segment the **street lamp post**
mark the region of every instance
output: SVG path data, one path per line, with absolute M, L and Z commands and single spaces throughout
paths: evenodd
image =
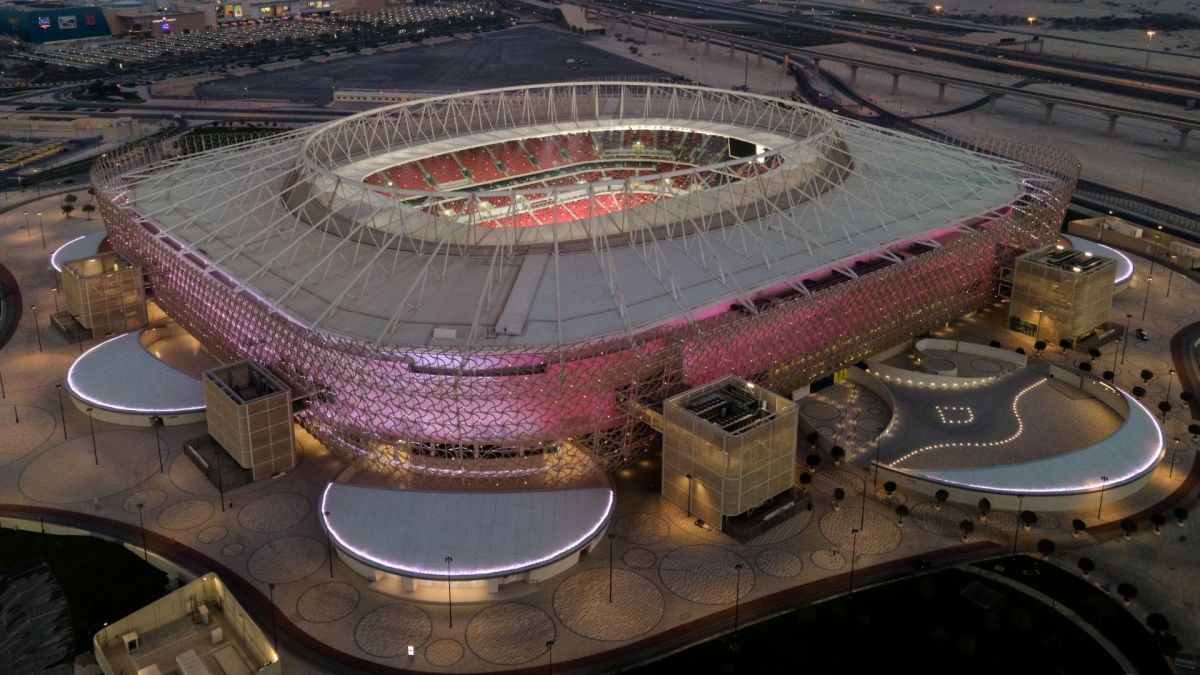
M 1168 281 L 1165 297 L 1170 297 L 1171 285 L 1172 285 L 1174 269 L 1173 270 L 1174 265 L 1177 260 L 1177 255 L 1171 254 L 1169 258 L 1172 264 L 1168 268 L 1169 272 Z
M 1143 310 L 1141 320 L 1145 320 L 1149 300 L 1150 290 L 1152 280 L 1152 276 L 1146 276 L 1146 292 L 1144 301 L 1143 306 Z
M 1127 319 L 1124 336 L 1125 340 L 1122 346 L 1121 360 L 1121 364 L 1124 365 L 1125 355 L 1130 341 L 1129 334 L 1130 325 L 1132 317 L 1131 312 L 1126 314 Z
M 33 315 L 34 326 L 38 344 L 39 352 L 43 351 L 43 346 L 40 334 L 40 328 L 37 311 L 37 304 L 32 304 L 31 308 Z
M 161 449 L 160 437 L 160 433 L 159 429 L 163 422 L 161 417 L 156 416 L 151 418 L 152 426 L 154 430 L 156 454 L 157 454 L 160 465 L 160 473 L 165 473 L 164 462 Z
M 1177 437 L 1174 437 L 1172 444 L 1172 450 L 1169 469 L 1168 476 L 1169 479 L 1173 477 L 1173 470 L 1176 458 L 1176 453 L 1181 440 Z
M 552 649 L 554 645 L 555 641 L 552 639 L 546 641 L 546 646 L 548 654 L 548 669 L 549 673 L 553 674 L 553 660 Z
M 58 288 L 52 288 L 52 298 L 54 302 L 55 312 L 56 317 L 60 312 L 58 300 Z
M 98 455 L 94 425 L 94 419 L 92 415 L 93 411 L 93 407 L 88 407 L 86 410 L 89 420 L 89 425 L 94 456 L 95 464 L 99 466 Z
M 740 595 L 740 575 L 744 565 L 741 563 L 734 564 L 735 576 L 735 595 L 734 602 L 735 606 L 734 623 L 734 635 L 738 635 L 739 625 Z
M 25 227 L 26 231 L 26 236 L 28 237 L 31 231 L 30 229 L 29 212 L 24 210 Z
M 43 248 L 44 250 L 46 247 L 46 243 L 44 229 L 44 221 L 42 212 L 38 212 L 37 214 L 39 222 L 40 235 Z
M 148 562 L 148 552 L 145 528 L 144 526 L 143 513 L 144 504 L 139 502 L 135 505 L 138 511 L 139 523 L 139 527 L 141 531 L 141 535 L 143 546 L 143 553 L 144 561 Z
M 1023 504 L 1023 494 L 1018 495 L 1018 503 L 1017 516 L 1014 528 L 1014 536 L 1012 554 L 1014 556 L 1016 555 L 1018 544 L 1018 540 L 1021 527 L 1021 516 Z
M 65 410 L 62 395 L 62 384 L 56 384 L 56 389 L 59 407 L 60 409 L 60 418 L 62 423 L 63 437 L 66 441 L 68 436 L 65 421 Z
M 693 481 L 694 479 L 692 474 L 688 473 L 686 476 L 688 482 L 687 491 L 687 516 L 690 520 L 692 503 Z
M 447 592 L 449 621 L 449 626 L 452 630 L 453 626 L 452 600 L 451 567 L 453 560 L 452 556 L 446 556 L 444 560 L 445 560 L 447 572 Z
M 270 603 L 271 620 L 272 626 L 273 648 L 276 653 L 278 652 L 277 628 L 276 613 L 276 609 L 273 597 L 273 592 L 275 588 L 275 583 L 268 583 Z
M 1146 30 L 1147 43 L 1144 68 L 1147 84 L 1148 87 L 1148 73 L 1151 51 L 1150 51 L 1153 38 L 1155 37 L 1157 31 L 1151 30 Z
M 856 560 L 857 540 L 860 530 L 858 529 L 852 529 L 852 551 L 850 565 L 850 571 L 848 595 L 851 596 L 853 595 L 855 569 Z
M 1173 376 L 1177 373 L 1174 368 L 1170 368 L 1168 372 L 1168 376 L 1167 383 L 1165 400 L 1169 402 L 1171 394 Z
M 1044 310 L 1039 308 L 1040 309 L 1034 309 L 1034 312 L 1038 314 L 1038 319 L 1037 328 L 1035 334 L 1035 341 L 1040 340 L 1040 332 L 1042 324 L 1042 320 L 1044 316 Z
M 1097 520 L 1100 521 L 1101 517 L 1103 502 L 1104 493 L 1108 476 L 1101 476 L 1102 483 L 1099 498 L 1099 502 L 1097 514 Z
M 610 545 L 609 550 L 608 591 L 608 602 L 611 604 L 613 600 L 613 568 L 614 546 L 615 534 L 612 532 L 608 532 L 607 537 Z

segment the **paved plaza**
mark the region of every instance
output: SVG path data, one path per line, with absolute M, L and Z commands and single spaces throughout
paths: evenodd
M 1016 514 L 999 510 L 980 523 L 973 507 L 951 504 L 939 508 L 921 495 L 895 495 L 887 502 L 860 452 L 837 467 L 826 452 L 810 488 L 814 507 L 743 546 L 717 531 L 698 528 L 688 515 L 650 489 L 661 481 L 656 458 L 647 457 L 617 471 L 613 478 L 618 495 L 612 531 L 577 567 L 538 585 L 508 589 L 493 603 L 455 602 L 452 629 L 444 596 L 422 603 L 383 593 L 336 559 L 331 562 L 314 505 L 324 485 L 346 465 L 301 432 L 299 464 L 289 473 L 226 493 L 224 501 L 180 450 L 183 441 L 203 434 L 203 425 L 164 428 L 159 449 L 150 431 L 95 422 L 95 450 L 87 417 L 67 403 L 64 437 L 55 387 L 80 349 L 49 329 L 43 308 L 54 306 L 48 256 L 61 242 L 100 228 L 99 219 L 63 218 L 55 196 L 0 214 L 0 260 L 19 280 L 26 310 L 16 335 L 0 353 L 6 395 L 0 402 L 0 505 L 52 508 L 137 526 L 140 513 L 147 529 L 227 565 L 266 595 L 272 582 L 283 634 L 289 625 L 346 654 L 389 666 L 435 672 L 497 671 L 546 663 L 551 639 L 555 665 L 622 647 L 730 608 L 736 596 L 742 604 L 860 568 L 959 545 L 961 519 L 976 521 L 973 538 L 1011 547 L 1014 532 L 1025 549 L 1044 536 L 1058 540 L 1064 561 L 1086 554 L 1098 560 L 1100 570 L 1128 567 L 1142 591 L 1136 608 L 1167 614 L 1188 651 L 1197 648 L 1196 608 L 1179 593 L 1181 578 L 1195 577 L 1195 548 L 1178 542 L 1196 527 L 1192 524 L 1153 537 L 1147 523 L 1131 543 L 1070 536 L 1072 518 L 1096 525 L 1096 512 L 1042 514 L 1032 531 L 1017 530 Z M 1140 383 L 1139 370 L 1154 370 L 1146 401 L 1160 401 L 1166 390 L 1170 336 L 1200 313 L 1200 287 L 1177 274 L 1168 299 L 1164 284 L 1152 287 L 1144 323 L 1152 339 L 1130 343 L 1123 366 L 1117 353 L 1116 383 L 1124 389 Z M 1157 503 L 1178 487 L 1197 457 L 1184 410 L 1167 416 L 1167 437 L 1181 439 L 1172 448 L 1175 467 L 1164 461 L 1141 494 L 1104 505 L 1104 521 L 1113 521 Z M 858 393 L 854 404 L 828 398 L 804 410 L 854 442 L 860 434 L 870 442 L 889 416 L 885 406 Z M 983 341 L 1001 335 L 1006 348 L 1032 347 L 1032 339 L 992 329 L 1004 312 L 996 309 L 938 332 L 938 336 Z M 1145 291 L 1136 287 L 1116 297 L 1113 317 L 1140 316 Z M 285 673 L 330 672 L 328 664 L 308 663 L 284 640 Z M 43 250 L 36 227 L 27 235 L 22 212 L 42 212 L 48 247 Z M 1056 364 L 1081 357 L 1052 348 L 1041 357 Z M 912 513 L 901 525 L 893 509 L 904 501 Z M 42 351 L 33 326 L 32 304 L 38 305 Z M 1116 345 L 1107 345 L 1100 361 L 1111 365 Z M 833 494 L 838 487 L 847 493 L 835 510 Z M 1195 511 L 1194 493 L 1182 505 Z M 1149 265 L 1138 258 L 1139 278 Z

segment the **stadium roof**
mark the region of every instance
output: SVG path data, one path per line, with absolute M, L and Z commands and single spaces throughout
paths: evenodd
M 690 321 L 776 288 L 804 289 L 802 278 L 836 268 L 853 277 L 850 263 L 879 255 L 903 264 L 893 251 L 920 241 L 936 248 L 939 239 L 965 231 L 1027 195 L 1044 192 L 1040 175 L 1024 165 L 850 121 L 802 104 L 744 93 L 670 84 L 586 82 L 491 90 L 402 103 L 327 124 L 196 155 L 166 159 L 157 169 L 129 175 L 104 190 L 125 193 L 122 204 L 175 244 L 179 256 L 191 254 L 299 325 L 380 345 L 426 346 L 432 350 L 561 344 L 629 334 L 657 325 Z M 464 193 L 419 193 L 362 184 L 368 170 L 461 147 L 554 133 L 641 127 L 703 130 L 749 140 L 763 147 L 759 159 L 779 161 L 779 167 L 759 176 L 705 189 L 672 192 L 666 199 L 602 216 L 525 228 L 483 228 L 419 205 L 464 198 Z M 628 181 L 591 184 L 595 193 L 667 191 L 665 179 L 655 187 Z M 588 194 L 585 186 L 554 187 L 562 200 Z M 481 193 L 512 198 L 547 188 Z M 710 175 L 722 167 L 706 167 L 679 173 Z

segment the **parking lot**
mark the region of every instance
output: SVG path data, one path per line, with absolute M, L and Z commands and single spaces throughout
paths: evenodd
M 300 102 L 319 103 L 331 100 L 333 88 L 453 92 L 565 80 L 580 80 L 591 76 L 670 77 L 668 73 L 589 46 L 583 40 L 563 31 L 537 26 L 528 26 L 427 47 L 422 46 L 398 51 L 351 58 L 323 64 L 307 64 L 298 68 L 206 83 L 196 89 L 200 97 L 234 99 L 253 91 L 255 96 L 284 97 Z M 566 63 L 568 59 L 584 60 L 588 65 L 580 66 Z

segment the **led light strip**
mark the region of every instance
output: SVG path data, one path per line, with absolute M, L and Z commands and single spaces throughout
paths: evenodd
M 56 272 L 61 273 L 62 271 L 62 261 L 59 260 L 61 253 L 69 246 L 85 238 L 88 235 L 83 235 L 70 240 L 59 247 L 52 253 L 50 260 L 52 267 Z
M 971 406 L 959 405 L 948 406 L 936 405 L 935 410 L 942 424 L 947 425 L 959 425 L 974 423 L 975 417 Z M 946 413 L 966 413 L 966 418 L 948 416 Z
M 913 450 L 892 462 L 889 466 L 895 466 L 929 450 L 941 449 L 953 447 L 967 447 L 984 448 L 996 447 L 1008 444 L 1020 437 L 1023 433 L 1024 427 L 1023 421 L 1018 412 L 1018 407 L 1020 399 L 1037 387 L 1047 382 L 1047 378 L 1042 378 L 1019 391 L 1013 399 L 1011 406 L 1012 412 L 1017 422 L 1017 431 L 1009 437 L 996 441 L 965 441 L 945 442 L 923 446 Z
M 380 568 L 416 577 L 439 579 L 473 579 L 500 576 L 533 569 L 556 560 L 579 549 L 598 534 L 608 524 L 614 506 L 615 496 L 613 489 L 607 491 L 607 502 L 600 517 L 587 532 L 569 544 L 538 558 L 525 560 L 505 567 L 471 568 L 460 567 L 450 574 L 442 570 L 411 566 L 401 562 L 381 557 L 351 544 L 334 528 L 327 515 L 329 492 L 336 484 L 331 482 L 326 486 L 321 498 L 321 521 L 326 531 L 339 547 L 346 550 L 359 559 L 373 563 Z

